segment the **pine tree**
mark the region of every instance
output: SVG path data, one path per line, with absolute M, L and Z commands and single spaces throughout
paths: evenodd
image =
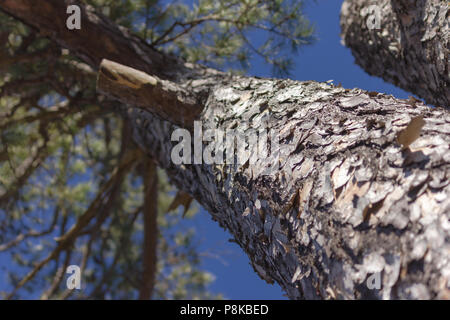
M 0 3 L 0 8 L 52 40 L 51 44 L 68 49 L 63 56 L 70 57 L 71 63 L 60 72 L 72 71 L 73 81 L 65 96 L 85 101 L 87 93 L 100 100 L 98 112 L 105 112 L 104 104 L 110 104 L 122 114 L 123 138 L 128 125 L 137 148 L 118 149 L 119 158 L 111 172 L 98 187 L 100 191 L 85 212 L 81 211 L 75 224 L 68 218 L 71 229 L 62 234 L 52 252 L 71 246 L 89 223 L 103 218 L 92 206 L 105 206 L 104 195 L 114 191 L 114 187 L 134 161 L 143 154 L 165 171 L 173 184 L 204 206 L 218 223 L 232 233 L 236 241 L 248 255 L 256 272 L 269 283 L 277 281 L 291 298 L 442 298 L 448 296 L 450 185 L 449 115 L 447 109 L 429 107 L 416 99 L 402 100 L 376 92 L 343 88 L 326 83 L 257 78 L 216 70 L 226 55 L 228 67 L 246 60 L 246 48 L 261 55 L 280 72 L 288 71 L 289 62 L 280 59 L 278 48 L 287 43 L 295 47 L 309 40 L 310 30 L 292 2 L 280 1 L 249 1 L 199 2 L 198 6 L 171 6 L 173 20 L 164 25 L 165 19 L 139 19 L 137 7 L 120 7 L 120 19 L 111 9 L 109 18 L 78 2 L 49 0 L 45 7 L 34 8 L 31 0 L 7 0 Z M 246 155 L 255 153 L 255 145 L 247 141 L 237 144 L 237 158 L 245 161 L 233 164 L 207 163 L 182 165 L 174 163 L 172 134 L 177 130 L 184 134 L 195 133 L 196 121 L 200 121 L 203 129 L 238 130 L 247 138 L 263 126 L 278 133 L 263 149 L 267 156 L 251 160 Z M 37 125 L 38 138 L 27 144 L 35 143 L 35 156 L 24 164 L 15 181 L 22 181 L 30 177 L 29 170 L 40 163 L 40 150 L 55 141 L 51 131 Z M 64 17 L 59 15 L 70 2 L 80 4 L 84 24 L 79 32 L 66 31 Z M 246 36 L 245 26 L 265 30 L 277 38 L 257 50 Z M 155 179 L 149 174 L 152 164 L 147 162 L 136 171 L 147 173 L 144 182 L 147 191 L 153 187 Z M 19 79 L 8 88 L 23 98 L 22 89 L 28 79 Z M 26 73 L 30 77 L 50 69 L 46 66 Z M 4 199 L 10 199 L 17 189 L 7 186 Z M 136 24 L 146 25 L 143 35 L 135 35 Z M 373 291 L 372 284 L 382 283 L 382 288 Z M 9 139 L 19 141 L 17 131 Z M 221 140 L 213 155 L 221 152 Z M 147 6 L 145 13 L 151 12 L 155 7 Z M 45 119 L 54 115 L 46 110 Z M 86 144 L 86 150 L 98 151 Z M 131 32 L 119 27 L 124 24 Z M 58 75 L 55 68 L 50 75 Z
M 221 297 L 207 291 L 207 286 L 213 279 L 212 275 L 200 268 L 200 253 L 193 242 L 195 230 L 176 231 L 181 218 L 177 210 L 178 204 L 186 204 L 183 217 L 190 219 L 196 214 L 198 205 L 190 206 L 179 198 L 162 170 L 156 170 L 153 160 L 139 150 L 133 141 L 131 123 L 124 117 L 122 105 L 96 93 L 96 56 L 81 58 L 75 50 L 67 50 L 47 34 L 3 12 L 0 16 L 0 66 L 1 72 L 0 125 L 1 133 L 0 156 L 0 250 L 3 262 L 11 259 L 16 267 L 8 269 L 12 288 L 23 286 L 25 290 L 3 293 L 8 297 L 75 298 L 204 298 Z M 131 30 L 133 38 L 170 54 L 178 55 L 189 61 L 240 72 L 247 68 L 252 54 L 260 55 L 273 65 L 277 74 L 286 74 L 291 62 L 281 54 L 286 46 L 293 49 L 312 40 L 312 30 L 301 12 L 301 4 L 284 1 L 200 1 L 194 6 L 176 2 L 168 5 L 156 0 L 134 0 L 120 1 L 97 0 L 84 2 L 107 22 Z M 62 11 L 54 14 L 34 7 L 33 1 L 28 1 L 27 15 L 41 14 L 65 27 L 67 2 L 50 1 Z M 81 291 L 66 289 L 67 267 L 76 262 L 81 268 L 86 288 Z M 256 48 L 247 37 L 252 29 L 262 29 L 268 36 L 266 42 Z M 15 8 L 20 2 L 4 2 L 1 9 Z M 102 34 L 91 34 L 91 40 L 101 43 Z M 81 38 L 81 46 L 88 50 L 90 45 Z

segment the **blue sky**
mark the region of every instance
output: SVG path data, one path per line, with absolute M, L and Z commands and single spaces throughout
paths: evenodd
M 354 59 L 349 49 L 341 45 L 340 38 L 339 14 L 343 0 L 322 0 L 314 1 L 310 0 L 306 2 L 305 14 L 316 27 L 317 41 L 312 45 L 301 48 L 294 58 L 295 62 L 295 69 L 291 73 L 290 79 L 299 80 L 310 80 L 323 81 L 334 80 L 335 84 L 341 83 L 343 87 L 350 88 L 356 87 L 371 91 L 376 91 L 393 95 L 398 98 L 407 98 L 411 94 L 383 81 L 382 79 L 370 76 L 354 63 Z M 206 257 L 203 264 L 204 268 L 215 274 L 216 280 L 209 288 L 214 292 L 220 292 L 230 299 L 286 299 L 281 289 L 277 284 L 271 285 L 260 279 L 253 270 L 247 257 L 239 246 L 228 241 L 232 236 L 219 227 L 217 223 L 213 222 L 206 211 L 202 209 L 193 222 L 197 229 L 201 249 L 213 253 L 216 257 Z M 249 73 L 251 75 L 265 77 L 271 77 L 271 67 L 264 63 L 262 59 L 254 58 Z

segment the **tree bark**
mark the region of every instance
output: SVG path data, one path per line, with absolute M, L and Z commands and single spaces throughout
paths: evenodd
M 278 133 L 280 145 L 269 143 L 265 147 L 268 156 L 257 158 L 255 164 L 247 161 L 242 164 L 174 164 L 171 158 L 172 148 L 177 143 L 171 141 L 172 133 L 179 128 L 171 118 L 160 118 L 151 106 L 126 106 L 127 114 L 134 126 L 134 139 L 168 174 L 173 183 L 199 201 L 219 224 L 231 232 L 235 240 L 248 255 L 256 272 L 269 283 L 278 282 L 291 299 L 411 298 L 415 299 L 450 298 L 450 184 L 450 114 L 448 110 L 430 108 L 415 100 L 400 100 L 379 93 L 339 88 L 323 83 L 230 76 L 210 69 L 190 65 L 178 71 L 183 74 L 164 79 L 176 83 L 196 96 L 203 109 L 196 119 L 202 122 L 203 129 L 238 130 L 245 136 L 264 126 Z M 28 17 L 23 6 L 32 5 L 30 0 L 7 0 L 0 3 L 1 8 L 37 28 L 40 22 Z M 63 43 L 76 53 L 83 40 L 74 36 Z M 117 62 L 132 66 L 139 65 L 127 56 L 117 56 Z M 111 39 L 121 39 L 133 48 L 133 40 L 115 32 Z M 366 284 L 379 275 L 381 288 L 377 290 Z M 138 71 L 158 76 L 149 66 Z M 50 31 L 49 36 L 58 42 L 59 33 Z M 61 1 L 49 0 L 47 6 L 55 5 Z M 33 17 L 39 16 L 36 12 L 41 7 L 33 7 Z M 101 61 L 102 56 L 85 62 Z M 44 27 L 59 30 L 59 25 Z M 243 143 L 253 151 L 256 146 Z
M 368 0 L 345 0 L 342 6 L 340 20 L 342 31 L 341 36 L 345 45 L 351 49 L 355 58 L 355 62 L 371 75 L 377 76 L 403 89 L 415 94 L 430 104 L 443 107 L 450 107 L 450 75 L 449 57 L 450 47 L 449 8 L 448 1 L 436 0 L 384 0 L 380 1 Z M 379 12 L 379 25 L 376 27 L 373 19 Z M 372 5 L 376 7 L 376 11 L 368 10 Z
M 292 299 L 345 298 L 407 298 L 424 299 L 449 297 L 450 265 L 449 257 L 450 215 L 450 118 L 447 111 L 432 109 L 419 103 L 413 107 L 404 101 L 384 95 L 332 87 L 323 83 L 241 78 L 235 78 L 216 84 L 207 102 L 202 116 L 203 130 L 218 128 L 224 131 L 237 127 L 248 137 L 252 129 L 260 127 L 266 114 L 267 127 L 280 133 L 280 140 L 295 146 L 282 153 L 279 159 L 275 156 L 259 158 L 254 165 L 174 165 L 171 159 L 171 134 L 177 128 L 152 116 L 148 111 L 130 107 L 129 115 L 135 124 L 135 139 L 168 173 L 177 186 L 195 197 L 221 225 L 232 233 L 236 241 L 247 253 L 256 272 L 268 282 L 277 281 Z M 414 122 L 422 116 L 425 123 L 419 138 L 406 149 L 397 143 L 405 135 L 414 136 Z M 380 274 L 382 290 L 370 290 L 365 283 L 372 274 Z M 263 174 L 279 162 L 280 168 L 274 175 Z

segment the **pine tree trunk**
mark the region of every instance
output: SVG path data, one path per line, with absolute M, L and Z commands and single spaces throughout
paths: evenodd
M 389 96 L 357 89 L 349 90 L 322 83 L 232 76 L 198 66 L 184 64 L 177 75 L 171 77 L 149 66 L 135 71 L 105 63 L 99 75 L 99 89 L 108 95 L 120 100 L 116 89 L 120 84 L 128 94 L 134 94 L 133 104 L 126 107 L 126 115 L 134 125 L 134 139 L 168 174 L 172 182 L 191 195 L 209 211 L 213 219 L 230 232 L 248 256 L 256 272 L 269 283 L 278 282 L 291 299 L 411 298 L 415 299 L 450 298 L 450 149 L 450 114 L 448 110 L 430 108 L 414 100 L 399 100 Z M 142 88 L 149 88 L 158 101 L 166 93 L 179 98 L 180 108 L 190 108 L 185 96 L 188 91 L 203 109 L 192 120 L 200 121 L 204 132 L 208 129 L 237 130 L 244 136 L 251 136 L 254 129 L 273 130 L 280 141 L 278 148 L 274 136 L 269 135 L 269 142 L 261 148 L 266 157 L 257 157 L 256 162 L 243 160 L 240 164 L 206 164 L 203 157 L 196 157 L 204 163 L 175 165 L 171 152 L 179 141 L 171 141 L 173 132 L 182 124 L 191 135 L 198 127 L 194 124 L 180 122 L 146 101 L 148 97 Z M 128 42 L 129 49 L 140 45 L 135 62 L 128 56 L 112 56 L 108 52 L 86 62 L 92 65 L 104 58 L 111 58 L 120 63 L 135 67 L 146 62 L 141 53 L 153 49 L 109 29 L 109 47 Z M 32 4 L 31 0 L 7 0 L 0 4 L 1 8 L 37 28 L 40 24 L 35 6 L 32 19 L 23 8 Z M 76 53 L 86 49 L 79 38 L 66 36 L 63 42 L 56 31 L 48 35 Z M 91 19 L 91 23 L 100 30 L 105 20 Z M 49 0 L 45 10 L 58 6 L 61 1 Z M 178 60 L 172 59 L 167 68 L 172 71 Z M 258 154 L 254 144 L 249 144 L 252 154 Z M 238 149 L 237 155 L 244 158 L 245 150 Z M 89 51 L 92 58 L 101 49 Z M 58 26 L 44 25 L 46 31 Z M 192 141 L 192 151 L 198 150 Z M 248 145 L 241 142 L 236 147 Z M 126 81 L 120 78 L 126 74 Z
M 236 127 L 248 137 L 253 127 L 259 129 L 265 116 L 268 128 L 280 133 L 281 147 L 288 142 L 294 148 L 285 148 L 277 159 L 275 150 L 270 150 L 268 158 L 260 158 L 253 164 L 247 162 L 242 165 L 174 165 L 171 156 L 173 145 L 171 134 L 177 127 L 156 119 L 146 110 L 130 107 L 128 113 L 135 125 L 135 141 L 164 167 L 178 187 L 194 196 L 224 228 L 228 229 L 250 258 L 255 271 L 268 282 L 277 281 L 292 299 L 345 298 L 410 298 L 421 299 L 450 297 L 448 287 L 450 280 L 450 246 L 448 241 L 450 234 L 450 116 L 447 111 L 431 109 L 421 104 L 413 107 L 405 102 L 381 94 L 377 95 L 358 90 L 347 90 L 313 82 L 304 83 L 267 79 L 233 78 L 216 85 L 210 95 L 201 118 L 203 129 L 218 128 L 225 131 Z M 419 138 L 404 151 L 396 140 L 402 139 L 401 131 L 414 119 L 404 132 L 408 136 L 413 136 L 419 114 L 423 116 L 425 123 Z M 372 274 L 381 275 L 381 290 L 370 290 L 366 284 Z M 271 175 L 266 175 L 272 165 L 281 167 Z
M 345 0 L 341 10 L 341 24 L 342 32 L 341 36 L 346 45 L 351 49 L 357 63 L 369 74 L 380 77 L 389 82 L 420 97 L 430 104 L 443 107 L 450 107 L 450 70 L 449 59 L 450 45 L 449 8 L 448 1 L 436 0 L 384 0 L 380 1 L 366 0 Z M 379 13 L 379 21 L 374 20 Z

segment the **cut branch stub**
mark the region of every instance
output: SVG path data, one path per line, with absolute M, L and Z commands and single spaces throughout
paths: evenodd
M 162 80 L 155 76 L 148 75 L 144 72 L 104 59 L 101 64 L 98 76 L 97 85 L 98 91 L 108 96 L 130 105 L 142 108 L 155 114 L 161 118 L 179 126 L 192 129 L 194 120 L 201 114 L 203 107 L 193 95 L 176 83 L 166 80 Z

